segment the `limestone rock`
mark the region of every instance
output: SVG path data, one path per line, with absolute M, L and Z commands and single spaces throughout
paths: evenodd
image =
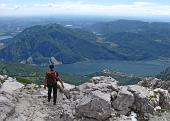
M 134 99 L 133 109 L 137 112 L 139 112 L 143 114 L 146 113 L 152 113 L 154 112 L 154 108 L 155 108 L 153 103 L 151 101 L 150 103 L 149 96 L 150 98 L 150 93 L 148 89 L 144 87 L 136 85 L 132 85 L 128 87 L 128 91 L 132 92 L 134 95 L 135 101 Z
M 135 99 L 134 100 L 134 95 L 126 89 L 128 88 L 124 86 L 122 87 L 121 87 L 119 92 L 118 93 L 116 97 L 115 98 L 115 93 L 113 94 L 112 92 L 112 106 L 117 112 L 118 110 L 118 113 L 123 115 L 127 115 L 131 110 L 130 108 L 131 108 L 133 104 Z
M 64 83 L 64 86 L 65 90 L 70 90 L 76 87 L 74 86 L 76 85 L 67 84 L 69 83 Z
M 12 115 L 15 111 L 15 105 L 17 101 L 16 98 L 15 98 L 10 94 L 6 92 L 0 92 L 0 120 L 5 121 L 8 117 L 8 116 Z
M 158 89 L 154 89 L 154 93 L 157 93 L 154 95 L 158 95 L 159 97 L 159 106 L 164 109 L 170 109 L 170 95 L 167 90 L 162 89 L 160 88 L 156 88 Z
M 26 121 L 30 120 L 35 121 L 81 121 L 136 121 L 136 113 L 139 114 L 143 113 L 145 117 L 146 116 L 153 121 L 159 119 L 163 121 L 164 119 L 169 120 L 169 113 L 167 112 L 163 113 L 159 118 L 154 115 L 151 115 L 155 111 L 170 110 L 170 96 L 168 91 L 160 88 L 155 88 L 158 86 L 152 88 L 148 88 L 137 85 L 121 86 L 117 86 L 117 81 L 109 77 L 99 76 L 101 77 L 94 77 L 88 82 L 78 86 L 76 86 L 64 83 L 65 89 L 64 87 L 63 92 L 58 90 L 57 105 L 54 106 L 52 101 L 50 102 L 47 101 L 47 89 L 45 90 L 43 86 L 39 86 L 35 84 L 30 84 L 25 86 L 21 84 L 14 79 L 10 77 L 5 79 L 1 79 L 0 75 L 0 80 L 4 80 L 5 80 L 0 88 L 0 120 L 11 121 Z M 156 84 L 152 83 L 151 87 Z M 4 76 L 1 77 L 4 78 Z
M 110 99 L 110 95 L 108 94 L 103 93 L 100 91 L 95 91 L 81 99 L 79 103 L 76 108 L 76 113 L 77 111 L 78 116 L 82 117 L 86 117 L 94 119 L 97 119 L 99 121 L 105 120 L 109 118 L 111 115 L 112 110 L 111 108 Z
M 157 88 L 161 88 L 167 90 L 168 90 L 169 94 L 170 92 L 170 81 L 162 81 L 161 79 L 150 77 L 148 77 L 143 80 L 144 81 L 139 82 L 139 85 L 150 88 L 154 89 Z
M 0 92 L 4 91 L 10 93 L 11 93 L 15 90 L 22 88 L 24 85 L 16 81 L 16 79 L 14 79 L 10 77 L 6 80 L 5 81 L 1 87 L 0 90 Z
M 59 61 L 55 58 L 55 57 L 51 57 L 49 61 L 49 63 L 55 65 L 59 65 L 63 63 Z
M 87 83 L 82 84 L 78 86 L 77 87 L 77 91 L 84 91 L 90 89 L 91 89 L 91 90 L 95 88 L 95 84 L 87 82 Z
M 105 83 L 118 82 L 116 80 L 111 77 L 99 76 L 97 77 L 93 77 L 90 79 L 90 83 L 91 82 L 95 84 L 105 82 Z
M 93 86 L 94 91 L 95 90 L 99 90 L 106 93 L 108 92 L 117 91 L 119 90 L 118 86 L 118 82 L 114 79 L 110 77 L 100 76 L 98 77 L 93 77 L 90 81 L 96 86 Z
M 157 115 L 153 115 L 149 117 L 149 121 L 170 121 L 170 113 L 168 112 L 164 112 L 164 113 Z

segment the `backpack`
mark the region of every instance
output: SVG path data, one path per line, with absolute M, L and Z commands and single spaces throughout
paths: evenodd
M 58 73 L 55 71 L 48 71 L 46 74 L 47 84 L 48 86 L 52 86 L 56 84 L 57 84 L 58 79 L 57 81 Z

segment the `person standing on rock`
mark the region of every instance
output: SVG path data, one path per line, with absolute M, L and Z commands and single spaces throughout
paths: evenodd
M 57 88 L 59 85 L 57 84 L 58 80 L 61 84 L 63 89 L 64 87 L 63 82 L 59 77 L 58 71 L 57 73 L 54 69 L 54 65 L 49 65 L 49 70 L 50 71 L 46 72 L 44 84 L 44 86 L 45 90 L 47 86 L 48 88 L 48 102 L 50 102 L 51 98 L 51 94 L 53 89 L 53 101 L 54 105 L 56 105 L 57 93 Z M 59 88 L 61 88 L 60 86 Z

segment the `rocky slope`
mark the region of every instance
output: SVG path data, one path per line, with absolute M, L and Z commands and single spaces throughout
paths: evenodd
M 56 106 L 53 106 L 52 102 L 48 103 L 46 98 L 47 92 L 42 86 L 38 86 L 34 84 L 24 85 L 18 82 L 14 79 L 10 77 L 4 76 L 0 76 L 0 110 L 0 120 L 5 121 L 138 121 L 142 121 L 146 120 L 155 121 L 170 121 L 169 109 L 170 111 L 170 96 L 168 91 L 160 88 L 149 88 L 138 85 L 118 86 L 117 81 L 110 77 L 106 77 L 102 76 L 96 77 L 91 78 L 88 82 L 78 86 L 71 85 L 65 83 L 65 91 L 58 91 L 58 102 Z

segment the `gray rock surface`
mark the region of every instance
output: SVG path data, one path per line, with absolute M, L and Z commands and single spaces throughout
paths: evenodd
M 15 105 L 17 101 L 17 99 L 10 94 L 6 92 L 0 92 L 0 120 L 3 121 L 7 120 L 9 116 L 13 114 L 15 111 L 16 105 Z
M 112 93 L 112 107 L 121 114 L 123 115 L 127 115 L 131 110 L 130 108 L 131 108 L 133 104 L 135 99 L 133 94 L 129 91 L 128 92 L 127 87 L 124 86 L 120 88 L 120 90 L 117 95 L 115 93 Z M 114 96 L 116 95 L 116 97 Z
M 162 89 L 160 88 L 156 88 L 158 89 L 154 89 L 155 97 L 156 95 L 159 99 L 159 106 L 164 109 L 170 109 L 170 95 L 167 90 Z
M 149 121 L 170 121 L 170 112 L 166 112 L 161 114 L 157 115 L 159 114 L 152 116 L 150 116 Z
M 76 108 L 77 115 L 81 117 L 86 117 L 98 120 L 98 121 L 102 121 L 108 119 L 111 115 L 112 110 L 111 108 L 110 99 L 110 95 L 108 94 L 103 93 L 100 91 L 95 91 L 81 99 Z
M 170 81 L 163 81 L 160 79 L 152 77 L 148 77 L 143 80 L 144 81 L 139 82 L 139 85 L 150 88 L 154 89 L 157 88 L 161 88 L 169 91 L 170 94 Z
M 4 91 L 9 93 L 11 93 L 16 90 L 22 88 L 24 85 L 16 81 L 16 79 L 13 79 L 14 78 L 8 77 L 8 78 L 6 78 L 6 80 L 4 80 L 5 82 L 3 83 L 3 85 L 1 86 L 1 88 L 0 88 L 0 92 Z M 5 79 L 5 78 L 4 79 Z
M 1 85 L 0 90 L 0 121 L 63 121 L 137 121 L 135 116 L 129 115 L 125 116 L 125 114 L 130 114 L 134 111 L 137 113 L 144 113 L 151 121 L 155 120 L 160 119 L 160 121 L 167 121 L 170 119 L 168 110 L 170 109 L 169 104 L 169 99 L 170 97 L 168 91 L 160 88 L 151 89 L 144 87 L 136 85 L 124 86 L 118 86 L 117 81 L 109 77 L 104 77 L 102 76 L 98 77 L 94 77 L 88 82 L 78 86 L 71 85 L 65 83 L 65 88 L 63 92 L 58 90 L 57 106 L 56 104 L 54 107 L 53 102 L 47 102 L 47 90 L 44 89 L 43 86 L 38 86 L 34 84 L 31 84 L 24 86 L 11 77 L 3 78 L 6 76 L 0 76 Z M 157 118 L 157 113 L 161 114 L 161 117 Z M 161 111 L 163 110 L 167 110 L 163 113 Z M 151 115 L 152 111 L 154 115 Z
M 128 87 L 128 92 L 129 90 L 132 94 L 133 93 L 135 100 L 134 99 L 133 109 L 136 111 L 144 114 L 145 113 L 152 113 L 154 112 L 154 108 L 155 108 L 153 103 L 151 103 L 153 102 L 149 100 L 150 94 L 149 90 L 147 88 L 136 85 L 132 85 Z
M 59 65 L 63 63 L 59 61 L 55 58 L 55 57 L 51 57 L 49 61 L 49 63 L 55 65 Z

